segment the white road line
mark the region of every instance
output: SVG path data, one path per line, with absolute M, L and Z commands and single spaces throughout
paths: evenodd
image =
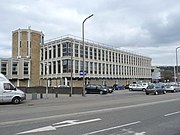
M 82 134 L 85 135 L 90 135 L 98 133 L 103 132 L 110 130 L 124 127 L 137 124 L 140 123 L 141 123 L 141 121 L 137 121 L 135 122 L 134 122 L 122 125 L 109 128 L 99 130 L 88 133 Z
M 30 122 L 44 120 L 52 119 L 56 119 L 61 117 L 65 117 L 79 115 L 91 114 L 105 112 L 117 110 L 127 109 L 129 108 L 133 108 L 145 106 L 158 104 L 163 103 L 178 101 L 180 100 L 180 98 L 175 98 L 177 99 L 173 99 L 160 101 L 151 102 L 138 104 L 126 106 L 117 107 L 111 108 L 107 108 L 103 109 L 95 110 L 80 112 L 65 114 L 60 115 L 56 115 L 41 117 L 28 119 L 16 120 L 12 121 L 0 122 L 0 125 L 15 124 L 25 122 Z
M 176 111 L 178 112 L 175 112 L 164 115 L 165 117 L 173 115 L 178 114 L 180 113 L 180 111 Z

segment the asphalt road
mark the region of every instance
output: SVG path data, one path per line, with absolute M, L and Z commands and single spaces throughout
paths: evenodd
M 28 135 L 180 135 L 180 93 L 170 93 L 163 95 L 146 95 L 142 92 L 118 91 L 112 94 L 102 95 L 88 95 L 85 97 L 78 95 L 73 95 L 73 97 L 69 97 L 66 95 L 61 95 L 57 98 L 54 98 L 52 94 L 48 99 L 30 100 L 30 98 L 25 102 L 19 105 L 5 104 L 0 104 L 0 135 L 19 135 L 17 134 Z

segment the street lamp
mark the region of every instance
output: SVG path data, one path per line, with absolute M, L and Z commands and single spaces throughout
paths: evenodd
M 176 50 L 176 79 L 177 77 L 176 82 L 178 82 L 178 59 L 177 52 L 180 47 L 177 47 Z
M 84 38 L 84 25 L 85 21 L 93 16 L 93 14 L 85 18 L 82 24 L 82 34 L 83 48 L 83 89 L 82 96 L 85 96 L 85 51 Z

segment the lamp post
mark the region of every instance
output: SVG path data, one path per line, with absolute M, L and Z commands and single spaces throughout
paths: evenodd
M 177 52 L 180 47 L 177 47 L 176 50 L 176 79 L 177 77 L 176 82 L 178 82 L 178 59 Z
M 82 24 L 82 35 L 83 49 L 83 87 L 82 96 L 85 96 L 85 71 L 84 73 L 85 69 L 85 51 L 84 38 L 84 25 L 85 21 L 93 16 L 93 14 L 91 14 L 91 15 L 85 18 Z

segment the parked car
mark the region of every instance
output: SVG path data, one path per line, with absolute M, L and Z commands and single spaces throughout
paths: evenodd
M 150 84 L 145 91 L 146 95 L 152 94 L 156 95 L 161 94 L 166 94 L 166 91 L 164 85 L 152 84 Z
M 176 92 L 180 91 L 180 85 L 166 85 L 165 88 L 166 92 Z
M 108 92 L 109 93 L 110 93 L 114 92 L 114 88 L 115 87 L 111 86 L 104 85 L 106 88 Z
M 86 94 L 91 94 L 89 93 L 94 94 L 107 94 L 108 92 L 107 88 L 104 86 L 92 84 L 88 84 L 87 86 L 86 84 L 85 91 Z
M 124 85 L 118 84 L 114 84 L 113 86 L 114 90 L 121 90 L 125 89 Z
M 129 87 L 129 91 L 145 91 L 147 87 L 140 84 L 130 84 Z
M 58 85 L 58 87 L 65 88 L 69 87 L 71 86 L 65 85 Z

